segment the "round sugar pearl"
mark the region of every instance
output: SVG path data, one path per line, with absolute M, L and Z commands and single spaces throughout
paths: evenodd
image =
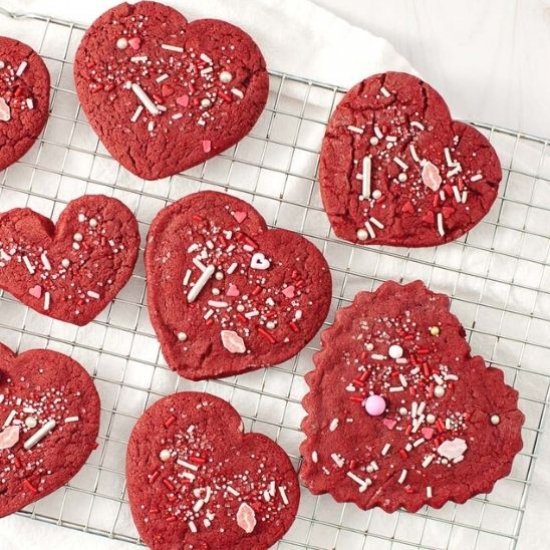
M 440 328 L 437 326 L 431 326 L 429 329 L 430 334 L 433 336 L 438 336 L 440 333 Z
M 391 345 L 389 348 L 389 356 L 394 359 L 402 358 L 403 354 L 403 349 L 401 346 L 394 344 L 396 345 Z
M 368 232 L 364 228 L 363 230 L 362 228 L 358 230 L 356 234 L 358 239 L 361 241 L 367 240 L 368 236 Z
M 31 416 L 25 418 L 25 425 L 29 428 L 31 429 L 36 427 L 37 425 L 37 420 L 35 417 Z
M 126 49 L 128 46 L 128 41 L 126 38 L 122 37 L 117 40 L 116 45 L 118 49 Z
M 491 416 L 490 420 L 492 425 L 498 425 L 500 422 L 500 417 L 497 415 L 495 414 Z
M 436 386 L 434 390 L 434 393 L 435 397 L 440 398 L 444 396 L 445 394 L 445 388 L 442 386 Z
M 398 176 L 398 181 L 402 183 L 403 183 L 407 181 L 407 175 L 404 173 L 400 173 Z
M 385 412 L 386 408 L 386 403 L 385 399 L 381 396 L 377 395 L 370 395 L 364 402 L 364 406 L 367 413 L 371 416 L 380 416 Z
M 182 342 L 186 341 L 187 339 L 187 334 L 184 332 L 179 332 L 177 335 L 178 340 Z
M 200 103 L 201 105 L 201 107 L 206 108 L 210 107 L 212 103 L 210 99 L 208 98 L 203 98 Z
M 436 418 L 434 417 L 436 416 L 430 413 L 425 417 L 429 425 L 435 423 Z
M 159 456 L 160 460 L 164 462 L 168 461 L 170 459 L 171 455 L 170 451 L 168 449 L 164 449 L 160 451 Z
M 75 233 L 73 237 L 74 241 L 81 242 L 83 240 L 83 236 L 82 234 L 77 232 L 78 233 Z
M 376 145 L 379 143 L 379 139 L 375 136 L 372 136 L 369 141 L 371 145 L 375 146 Z
M 223 83 L 230 83 L 233 78 L 233 74 L 228 71 L 222 71 L 219 76 L 220 81 Z
M 380 190 L 374 190 L 372 193 L 372 198 L 376 200 L 379 200 L 377 199 L 381 198 L 382 194 Z

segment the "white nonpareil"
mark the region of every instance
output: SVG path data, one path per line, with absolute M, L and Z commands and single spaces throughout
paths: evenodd
M 444 458 L 453 461 L 457 459 L 462 457 L 468 448 L 467 443 L 463 439 L 459 438 L 453 438 L 455 439 L 448 440 L 442 443 L 437 449 L 437 453 Z

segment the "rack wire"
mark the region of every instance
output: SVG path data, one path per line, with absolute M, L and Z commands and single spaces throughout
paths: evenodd
M 314 496 L 304 489 L 296 524 L 274 548 L 323 550 L 328 548 L 457 550 L 516 548 L 550 395 L 550 231 L 550 153 L 547 140 L 483 124 L 476 125 L 495 145 L 505 170 L 498 200 L 484 221 L 462 239 L 438 248 L 414 249 L 350 245 L 335 238 L 322 208 L 316 178 L 319 145 L 329 116 L 345 89 L 273 72 L 268 106 L 251 134 L 225 153 L 187 172 L 156 182 L 145 182 L 122 169 L 107 153 L 83 117 L 72 83 L 72 59 L 85 28 L 77 24 L 32 14 L 11 14 L 0 8 L 0 25 L 9 25 L 9 35 L 28 40 L 46 61 L 52 77 L 51 116 L 35 147 L 21 160 L 0 174 L 0 211 L 27 206 L 55 219 L 68 201 L 89 192 L 119 197 L 137 214 L 143 238 L 154 215 L 167 204 L 197 190 L 218 189 L 248 200 L 263 214 L 271 227 L 284 227 L 304 234 L 322 250 L 330 264 L 334 285 L 331 311 L 325 325 L 330 325 L 336 309 L 349 303 L 359 289 L 371 289 L 389 278 L 405 282 L 421 277 L 431 289 L 452 295 L 452 308 L 466 327 L 472 349 L 505 372 L 507 382 L 520 392 L 520 407 L 526 415 L 523 450 L 516 458 L 511 476 L 499 482 L 491 494 L 477 496 L 463 505 L 448 504 L 439 511 L 425 506 L 419 513 L 362 511 L 349 504 L 337 504 L 328 496 Z M 184 389 L 205 390 L 229 400 L 243 416 L 247 428 L 267 434 L 279 442 L 299 468 L 300 422 L 304 414 L 300 404 L 306 388 L 303 376 L 312 367 L 311 354 L 319 347 L 317 338 L 295 358 L 275 367 L 221 380 L 192 383 L 178 377 L 166 367 L 149 321 L 145 301 L 145 279 L 141 260 L 128 285 L 102 314 L 87 327 L 78 328 L 41 316 L 0 291 L 0 340 L 17 350 L 44 347 L 67 353 L 85 366 L 94 378 L 102 399 L 99 446 L 80 473 L 66 486 L 19 513 L 34 519 L 141 545 L 129 512 L 124 473 L 125 448 L 132 426 L 146 408 L 163 396 Z

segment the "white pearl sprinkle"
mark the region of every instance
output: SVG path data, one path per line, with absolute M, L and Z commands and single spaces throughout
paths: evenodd
M 219 76 L 220 81 L 223 83 L 229 83 L 233 79 L 233 75 L 228 71 L 222 71 Z
M 178 340 L 182 342 L 186 341 L 187 339 L 187 334 L 184 332 L 179 332 L 177 336 Z
M 79 242 L 81 242 L 83 240 L 83 236 L 82 234 L 77 232 L 78 233 L 75 233 L 73 237 L 74 241 Z
M 268 321 L 266 324 L 266 328 L 273 330 L 275 327 L 276 326 L 274 322 L 272 321 Z
M 160 460 L 164 462 L 168 461 L 170 459 L 171 455 L 170 451 L 168 449 L 164 449 L 160 451 L 159 456 Z
M 402 415 L 406 415 L 408 411 L 407 410 L 405 407 L 401 407 L 399 410 L 399 413 Z
M 390 357 L 394 359 L 402 358 L 403 354 L 403 349 L 401 346 L 394 344 L 396 345 L 391 345 L 388 352 Z
M 68 268 L 69 267 L 71 262 L 70 261 L 70 260 L 66 258 L 64 259 L 63 259 L 61 263 L 64 268 Z
M 398 181 L 403 183 L 407 181 L 407 175 L 404 173 L 400 173 L 398 176 Z
M 96 219 L 95 218 L 91 218 L 89 221 L 89 225 L 92 227 L 97 227 L 98 223 Z
M 221 271 L 217 271 L 219 272 L 216 272 L 215 277 L 216 280 L 220 281 L 222 280 L 224 276 L 222 272 Z
M 203 98 L 201 101 L 201 107 L 206 108 L 210 107 L 211 105 L 211 100 L 207 98 Z
M 381 191 L 379 190 L 374 190 L 372 193 L 372 197 L 375 199 L 379 199 L 382 195 Z
M 431 413 L 426 416 L 426 421 L 430 424 L 431 424 L 435 423 L 436 417 Z
M 445 394 L 445 388 L 442 386 L 436 386 L 434 390 L 434 393 L 435 397 L 440 398 L 444 396 Z
M 126 38 L 122 37 L 117 40 L 116 45 L 118 49 L 126 49 L 128 45 L 128 42 Z
M 378 144 L 379 143 L 379 139 L 375 136 L 372 136 L 369 141 L 370 141 L 370 144 L 374 146 Z
M 358 239 L 362 241 L 367 240 L 368 236 L 368 232 L 364 229 L 360 228 L 362 229 L 357 230 L 357 232 L 356 234 Z
M 490 420 L 492 425 L 498 425 L 500 422 L 500 418 L 498 415 L 494 414 L 495 415 L 492 415 Z
M 37 419 L 34 417 L 30 416 L 25 419 L 25 425 L 29 428 L 35 428 L 37 425 Z

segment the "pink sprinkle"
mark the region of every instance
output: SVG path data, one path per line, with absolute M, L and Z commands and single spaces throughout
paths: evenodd
M 19 440 L 19 434 L 20 430 L 19 426 L 9 426 L 3 430 L 0 434 L 0 450 L 9 449 L 13 447 Z
M 434 431 L 432 428 L 422 428 L 421 432 L 423 436 L 426 440 L 430 440 L 433 437 Z
M 370 395 L 364 402 L 364 406 L 367 413 L 371 416 L 380 416 L 385 412 L 386 408 L 386 403 L 385 399 L 381 396 L 377 395 Z
M 0 98 L 0 121 L 6 122 L 10 120 L 11 118 L 11 111 L 9 106 L 3 98 Z
M 187 95 L 183 95 L 176 98 L 176 103 L 181 106 L 183 107 L 187 107 L 189 103 L 189 96 Z
M 233 216 L 238 223 L 242 223 L 247 217 L 247 213 L 243 211 L 237 211 L 232 213 Z
M 438 191 L 442 181 L 438 168 L 432 163 L 428 161 L 424 164 L 422 171 L 422 179 L 424 184 L 434 192 Z
M 385 418 L 383 421 L 384 426 L 388 428 L 389 430 L 393 430 L 393 429 L 397 423 L 397 421 L 393 419 Z
M 237 513 L 237 522 L 238 526 L 242 528 L 246 533 L 252 533 L 256 525 L 256 521 L 255 514 L 254 510 L 247 504 L 242 502 Z
M 128 44 L 135 50 L 138 50 L 141 44 L 141 42 L 140 38 L 136 37 L 132 37 L 132 38 L 128 40 Z
M 242 338 L 234 331 L 226 330 L 221 330 L 221 337 L 222 343 L 225 349 L 231 353 L 241 354 L 246 352 L 246 347 Z
M 38 299 L 40 299 L 42 294 L 42 287 L 39 285 L 37 285 L 29 289 L 29 294 L 34 297 Z
M 239 290 L 233 283 L 230 283 L 226 293 L 226 295 L 232 297 L 236 297 L 240 295 L 240 291 Z
M 282 290 L 282 294 L 286 297 L 290 299 L 292 299 L 295 295 L 295 289 L 294 285 L 290 285 Z
M 203 150 L 205 153 L 209 153 L 211 150 L 211 141 L 209 140 L 203 140 L 202 143 Z

